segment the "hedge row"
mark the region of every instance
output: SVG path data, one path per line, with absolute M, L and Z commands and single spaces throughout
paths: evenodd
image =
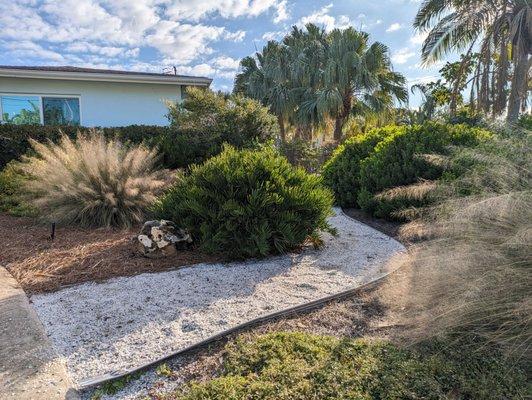
M 252 142 L 244 142 L 239 138 L 232 138 L 219 134 L 200 134 L 193 130 L 185 131 L 174 128 L 161 126 L 132 125 L 123 127 L 97 128 L 108 138 L 116 138 L 125 143 L 138 144 L 144 144 L 150 147 L 158 147 L 161 167 L 173 169 L 184 168 L 195 163 L 200 163 L 221 151 L 223 143 L 228 143 L 240 147 L 244 147 Z M 0 169 L 13 159 L 19 159 L 31 149 L 30 138 L 39 142 L 51 141 L 57 143 L 61 136 L 61 132 L 71 138 L 75 138 L 78 133 L 89 134 L 95 128 L 64 126 L 18 125 L 0 124 Z
M 107 138 L 113 138 L 134 144 L 144 144 L 150 147 L 157 147 L 160 154 L 162 167 L 173 169 L 186 167 L 193 164 L 202 162 L 220 152 L 224 142 L 238 148 L 251 148 L 258 142 L 263 143 L 273 140 L 278 134 L 278 125 L 275 117 L 269 113 L 267 108 L 256 101 L 239 96 L 228 96 L 210 91 L 191 88 L 187 93 L 187 98 L 181 103 L 169 106 L 169 127 L 137 125 L 109 128 L 99 128 Z M 4 167 L 10 160 L 18 159 L 30 149 L 30 138 L 40 142 L 58 142 L 62 132 L 73 139 L 79 133 L 90 133 L 89 127 L 25 125 L 6 125 L 0 125 L 0 168 Z
M 375 199 L 375 194 L 394 187 L 412 184 L 421 180 L 432 180 L 440 177 L 443 170 L 419 155 L 434 153 L 446 153 L 448 146 L 473 146 L 490 137 L 491 133 L 483 129 L 460 125 L 450 125 L 431 122 L 423 125 L 405 126 L 393 126 L 376 129 L 361 137 L 354 137 L 339 147 L 332 157 L 324 166 L 323 173 L 324 181 L 334 190 L 338 205 L 345 207 L 360 207 L 378 217 L 389 217 L 392 212 L 398 209 L 421 204 L 412 204 L 409 200 L 388 202 Z

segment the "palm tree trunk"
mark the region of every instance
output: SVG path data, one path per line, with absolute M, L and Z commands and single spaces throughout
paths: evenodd
M 506 92 L 506 86 L 508 78 L 508 71 L 509 67 L 507 42 L 503 39 L 501 39 L 500 50 L 500 57 L 498 69 L 496 88 L 495 95 L 495 103 L 493 109 L 493 115 L 495 116 L 501 114 L 506 106 L 507 99 Z
M 280 134 L 281 142 L 284 143 L 286 142 L 286 132 L 285 128 L 284 119 L 281 115 L 278 115 L 278 122 L 280 129 Z
M 528 90 L 528 71 L 530 67 L 527 53 L 517 56 L 511 88 L 508 107 L 507 121 L 511 123 L 515 123 L 519 116 L 522 101 L 525 97 Z
M 335 141 L 340 141 L 342 137 L 343 131 L 342 133 L 344 123 L 345 123 L 343 118 L 339 116 L 335 119 L 335 124 L 333 137 Z
M 467 67 L 471 60 L 471 56 L 473 48 L 475 42 L 474 40 L 466 53 L 460 64 L 459 70 L 453 86 L 451 94 L 450 105 L 450 113 L 451 117 L 456 115 L 457 107 L 457 103 L 458 97 L 460 93 L 461 88 L 461 84 L 467 80 L 467 76 L 463 77 Z
M 336 118 L 335 121 L 335 126 L 334 133 L 333 137 L 335 141 L 341 141 L 343 134 L 343 127 L 351 111 L 352 103 L 352 93 L 349 91 L 344 94 L 342 110 Z

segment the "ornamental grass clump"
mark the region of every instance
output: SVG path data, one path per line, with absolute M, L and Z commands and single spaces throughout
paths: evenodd
M 29 177 L 25 187 L 28 197 L 44 220 L 84 226 L 105 227 L 128 227 L 143 220 L 147 210 L 155 201 L 157 195 L 164 186 L 162 172 L 154 169 L 157 158 L 156 150 L 150 150 L 143 146 L 125 146 L 117 140 L 107 141 L 100 132 L 94 131 L 86 135 L 79 134 L 75 140 L 63 135 L 57 144 L 50 142 L 44 144 L 32 140 L 31 144 L 35 154 L 24 157 L 21 167 Z
M 500 344 L 513 357 L 531 360 L 532 287 L 531 282 L 532 250 L 532 171 L 531 136 L 529 132 L 523 136 L 517 135 L 513 138 L 495 138 L 474 148 L 457 148 L 449 158 L 449 174 L 457 174 L 456 179 L 438 180 L 432 194 L 433 202 L 431 206 L 415 210 L 418 218 L 401 229 L 404 239 L 423 239 L 419 244 L 411 248 L 411 255 L 402 271 L 405 277 L 405 285 L 389 283 L 382 292 L 389 306 L 397 309 L 406 327 L 405 335 L 416 340 L 448 333 L 483 338 L 483 343 Z
M 230 258 L 242 259 L 286 252 L 300 245 L 309 237 L 319 240 L 319 230 L 331 230 L 326 219 L 331 213 L 333 194 L 322 185 L 320 176 L 307 174 L 303 169 L 294 167 L 284 158 L 271 149 L 257 150 L 238 150 L 227 146 L 221 154 L 208 160 L 203 164 L 192 167 L 189 174 L 181 178 L 158 203 L 155 210 L 159 217 L 172 220 L 188 229 L 197 243 L 207 252 L 222 254 Z

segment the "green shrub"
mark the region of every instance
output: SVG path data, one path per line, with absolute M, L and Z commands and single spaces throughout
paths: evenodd
M 347 140 L 334 151 L 331 158 L 324 164 L 322 172 L 324 181 L 334 192 L 337 204 L 343 207 L 358 207 L 357 197 L 360 187 L 360 164 L 362 160 L 368 157 L 379 142 L 398 131 L 402 131 L 406 128 L 391 126 L 389 127 L 374 129 L 364 135 L 353 137 Z
M 236 147 L 247 147 L 257 142 L 264 142 L 275 139 L 278 135 L 278 125 L 276 117 L 269 113 L 268 108 L 263 106 L 260 102 L 238 95 L 229 96 L 203 89 L 195 88 L 188 88 L 185 100 L 180 103 L 169 105 L 169 111 L 168 115 L 172 126 L 182 131 L 193 132 L 201 136 L 220 138 L 220 144 L 224 142 Z
M 222 95 L 199 89 L 192 89 L 183 104 L 169 105 L 169 115 L 172 127 L 135 125 L 121 127 L 97 128 L 106 138 L 135 145 L 142 144 L 151 148 L 157 148 L 160 155 L 159 162 L 161 167 L 174 169 L 187 167 L 194 163 L 200 163 L 212 156 L 221 152 L 224 142 L 239 148 L 252 148 L 258 143 L 269 142 L 278 136 L 278 121 L 259 103 L 253 100 L 238 96 L 226 98 Z M 78 133 L 87 134 L 91 132 L 91 128 L 82 127 L 0 124 L 0 169 L 12 160 L 18 159 L 31 149 L 30 140 L 42 143 L 49 141 L 57 143 L 63 134 L 74 140 Z
M 78 136 L 75 141 L 63 135 L 57 144 L 51 143 L 45 144 L 31 141 L 35 155 L 24 157 L 24 162 L 20 164 L 22 171 L 30 177 L 23 187 L 44 219 L 61 223 L 73 223 L 85 226 L 113 226 L 126 227 L 143 221 L 146 211 L 155 201 L 156 195 L 162 188 L 164 184 L 161 173 L 153 170 L 157 153 L 142 146 L 123 146 L 119 141 L 113 140 L 107 141 L 102 134 L 95 131 L 86 136 Z
M 531 131 L 532 131 L 532 114 L 528 113 L 529 114 L 523 114 L 519 117 L 517 125 L 521 128 Z
M 309 142 L 309 141 L 296 138 L 290 141 L 281 143 L 279 149 L 281 154 L 285 156 L 292 165 L 303 167 L 308 172 L 314 173 L 318 171 L 324 163 L 325 161 L 329 159 L 336 146 L 336 143 L 330 143 L 320 146 L 316 146 Z
M 303 170 L 291 166 L 286 159 L 276 154 L 273 149 L 255 150 L 238 150 L 228 146 L 221 154 L 210 159 L 201 165 L 193 166 L 189 174 L 177 182 L 160 201 L 155 212 L 162 218 L 174 220 L 178 225 L 187 227 L 204 250 L 213 253 L 221 253 L 234 258 L 265 256 L 274 253 L 283 253 L 299 245 L 310 235 L 315 235 L 319 229 L 328 229 L 327 218 L 331 211 L 333 197 L 329 190 L 321 186 L 321 179 L 317 176 L 308 174 Z
M 36 211 L 26 200 L 24 194 L 24 187 L 28 179 L 28 177 L 22 172 L 18 162 L 10 161 L 0 173 L 0 211 L 8 213 L 15 216 L 36 216 Z
M 459 146 L 474 146 L 487 139 L 492 135 L 488 131 L 463 125 L 448 125 L 437 123 L 428 123 L 421 125 L 406 127 L 387 137 L 376 145 L 372 154 L 360 162 L 360 183 L 361 189 L 357 196 L 358 203 L 362 208 L 380 217 L 389 217 L 391 212 L 396 209 L 410 206 L 408 198 L 402 202 L 397 200 L 392 204 L 374 198 L 373 195 L 383 190 L 393 187 L 407 185 L 423 179 L 430 180 L 439 178 L 443 171 L 441 167 L 429 162 L 421 155 L 429 153 L 445 153 L 450 145 Z
M 496 351 L 470 352 L 465 346 L 461 347 L 443 342 L 435 342 L 425 345 L 419 350 L 403 350 L 387 342 L 343 339 L 299 333 L 278 332 L 257 337 L 253 340 L 240 339 L 227 346 L 222 375 L 204 383 L 190 383 L 169 398 L 178 400 L 221 399 L 243 400 L 248 399 L 275 400 L 310 399 L 328 400 L 347 399 L 446 399 L 497 399 L 524 398 L 526 387 L 524 373 L 511 365 L 504 362 Z

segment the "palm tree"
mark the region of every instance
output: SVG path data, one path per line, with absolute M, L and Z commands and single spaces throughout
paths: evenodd
M 376 113 L 383 112 L 391 108 L 395 100 L 406 101 L 407 93 L 405 86 L 405 78 L 392 70 L 387 47 L 378 42 L 368 46 L 369 34 L 350 28 L 342 30 L 336 28 L 327 37 L 321 50 L 311 53 L 320 55 L 322 59 L 319 65 L 312 69 L 314 84 L 314 89 L 301 103 L 300 109 L 303 114 L 311 115 L 319 121 L 329 118 L 333 118 L 335 123 L 334 132 L 334 140 L 340 140 L 342 136 L 342 130 L 349 116 L 355 111 L 359 114 Z M 313 25 L 307 25 L 307 31 L 313 29 Z
M 526 104 L 529 87 L 530 56 L 532 52 L 532 6 L 530 0 L 425 0 L 418 12 L 414 22 L 414 27 L 421 31 L 430 31 L 423 45 L 422 54 L 423 61 L 428 63 L 441 59 L 443 55 L 451 51 L 459 51 L 469 47 L 468 53 L 472 52 L 474 42 L 480 46 L 480 61 L 477 67 L 476 80 L 472 85 L 477 88 L 477 94 L 488 107 L 491 103 L 495 112 L 502 111 L 502 105 L 506 105 L 506 89 L 509 72 L 509 61 L 513 62 L 513 73 L 508 104 L 508 120 L 513 123 L 518 117 L 520 111 Z M 496 51 L 500 60 L 495 64 L 493 60 Z
M 283 139 L 286 135 L 284 126 L 287 121 L 296 127 L 296 136 L 311 140 L 313 128 L 334 119 L 334 139 L 341 140 L 342 130 L 350 114 L 365 115 L 380 113 L 390 109 L 396 100 L 404 101 L 408 98 L 404 77 L 393 71 L 386 46 L 378 42 L 368 45 L 369 35 L 351 28 L 341 30 L 337 29 L 327 34 L 324 29 L 312 24 L 307 24 L 304 29 L 294 26 L 281 43 L 270 41 L 261 52 L 257 52 L 254 57 L 246 57 L 241 62 L 241 71 L 235 79 L 235 91 L 243 93 L 264 103 L 277 115 Z
M 411 87 L 412 94 L 417 91 L 421 94 L 423 98 L 423 102 L 420 107 L 419 114 L 416 115 L 419 117 L 419 122 L 423 122 L 432 118 L 436 109 L 437 103 L 436 99 L 433 95 L 432 91 L 432 87 L 428 84 L 416 84 Z
M 271 112 L 277 116 L 280 129 L 280 135 L 283 142 L 286 140 L 286 133 L 285 122 L 294 109 L 290 99 L 292 87 L 291 86 L 288 56 L 286 49 L 278 43 L 270 40 L 261 53 L 257 52 L 255 57 L 246 57 L 240 62 L 241 71 L 235 78 L 234 92 L 243 94 L 260 101 L 264 104 L 270 107 Z

